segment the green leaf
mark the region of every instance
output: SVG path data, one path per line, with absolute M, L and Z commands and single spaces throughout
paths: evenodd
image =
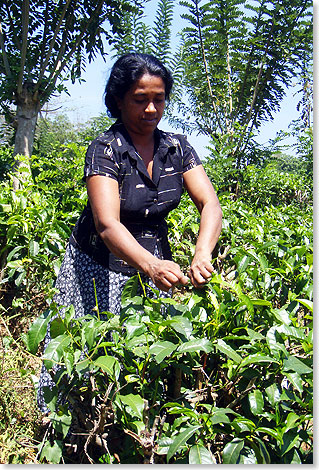
M 62 433 L 64 439 L 67 434 L 71 424 L 72 418 L 72 416 L 69 410 L 66 410 L 66 413 L 60 412 L 57 413 L 55 412 L 50 413 L 50 420 L 56 432 Z
M 282 333 L 289 337 L 294 337 L 301 340 L 305 340 L 306 338 L 304 332 L 301 328 L 298 328 L 290 326 L 284 325 L 282 325 L 276 328 L 279 333 Z
M 39 244 L 39 243 L 33 240 L 29 242 L 29 248 L 30 256 L 33 257 L 37 256 L 37 253 L 38 255 L 40 249 Z
M 302 362 L 301 360 L 294 356 L 289 356 L 288 359 L 284 359 L 283 364 L 283 370 L 286 371 L 291 371 L 295 372 L 299 374 L 308 374 L 312 373 L 312 369 Z
M 268 451 L 264 441 L 257 437 L 255 437 L 255 440 L 258 442 L 259 446 L 258 452 L 259 456 L 258 463 L 265 464 L 271 464 L 271 459 Z M 255 452 L 256 454 L 256 449 Z
M 83 348 L 87 343 L 89 350 L 93 347 L 97 333 L 96 324 L 96 320 L 92 319 L 92 320 L 84 324 L 82 331 L 82 344 Z
M 241 273 L 246 270 L 247 267 L 249 263 L 250 259 L 251 258 L 246 255 L 244 255 L 238 260 L 237 265 L 237 269 L 238 273 Z
M 167 462 L 170 462 L 169 461 L 174 454 L 180 449 L 197 430 L 201 428 L 201 426 L 197 425 L 195 426 L 191 426 L 189 427 L 185 430 L 181 432 L 175 437 L 174 436 L 173 441 L 170 445 L 167 454 Z
M 192 324 L 188 318 L 181 316 L 175 316 L 174 318 L 167 320 L 163 322 L 162 323 L 163 326 L 169 326 L 179 333 L 183 335 L 184 335 L 188 340 L 191 335 L 193 330 L 192 325 Z
M 244 439 L 236 438 L 231 441 L 231 442 L 227 443 L 223 451 L 223 464 L 237 464 L 239 459 L 240 453 L 244 446 Z
M 111 356 L 100 356 L 99 358 L 94 361 L 94 365 L 100 368 L 106 372 L 112 379 L 114 379 L 118 380 L 120 373 L 120 365 L 118 361 L 115 357 Z
M 299 435 L 296 430 L 285 432 L 283 435 L 283 444 L 281 450 L 281 454 L 282 456 L 288 452 L 299 443 L 299 439 L 300 439 Z
M 140 419 L 142 420 L 143 418 L 143 412 L 145 404 L 144 400 L 140 395 L 136 395 L 131 393 L 132 394 L 124 395 L 117 395 L 117 399 L 126 407 L 127 411 L 130 415 L 135 416 Z
M 296 298 L 295 300 L 297 301 L 307 308 L 312 312 L 313 312 L 313 302 L 307 299 L 302 299 Z
M 189 464 L 195 464 L 193 465 L 204 464 L 216 464 L 216 460 L 213 457 L 210 451 L 203 446 L 199 445 L 195 445 L 190 448 L 189 457 Z
M 48 311 L 46 311 L 37 318 L 32 324 L 27 334 L 27 345 L 28 349 L 32 354 L 36 354 L 38 347 L 40 343 L 44 338 L 47 330 L 47 327 L 51 317 L 51 313 Z
M 225 354 L 229 357 L 237 364 L 239 364 L 240 363 L 242 359 L 240 355 L 232 348 L 226 343 L 221 339 L 218 339 L 216 344 L 215 345 L 218 350 Z
M 63 353 L 63 357 L 66 368 L 68 375 L 72 375 L 74 363 L 74 356 L 73 352 L 69 351 L 69 352 L 64 351 Z
M 136 296 L 138 291 L 138 287 L 140 283 L 138 276 L 139 275 L 135 275 L 130 278 L 126 283 L 122 292 L 121 297 L 121 301 L 122 305 L 127 299 L 130 299 Z
M 292 412 L 290 412 L 287 417 L 284 429 L 285 432 L 289 430 L 290 429 L 294 429 L 292 428 L 296 427 L 296 423 L 300 421 L 300 416 Z
M 215 412 L 213 412 L 209 419 L 210 424 L 214 425 L 224 423 L 229 423 L 230 421 L 229 417 L 227 415 L 224 411 L 220 411 L 218 410 Z
M 278 320 L 282 323 L 286 324 L 287 325 L 291 324 L 291 319 L 290 321 L 289 313 L 284 309 L 271 309 L 271 311 L 277 319 Z
M 257 427 L 255 430 L 255 432 L 267 434 L 271 436 L 277 441 L 280 443 L 282 443 L 282 438 L 280 432 L 276 429 L 265 427 Z
M 284 344 L 284 342 L 280 335 L 278 330 L 278 326 L 275 325 L 269 329 L 266 335 L 267 344 L 268 344 L 271 353 L 275 355 L 276 357 L 280 357 L 280 351 L 282 351 L 286 356 L 288 353 Z
M 272 307 L 272 303 L 269 301 L 262 299 L 250 299 L 253 305 L 256 306 L 263 306 Z
M 256 427 L 255 423 L 249 419 L 240 417 L 241 418 L 235 418 L 232 422 L 232 426 L 236 431 L 238 433 L 245 432 L 249 432 L 253 431 Z
M 49 441 L 47 440 L 44 445 L 42 449 L 40 457 L 41 461 L 42 461 L 44 457 L 46 460 L 52 464 L 59 464 L 62 457 L 62 453 L 63 445 L 62 441 L 57 440 L 53 443 L 52 447 Z
M 53 320 L 50 326 L 50 332 L 51 338 L 55 338 L 65 333 L 66 329 L 63 321 L 62 318 L 58 317 Z
M 45 367 L 49 370 L 55 365 L 59 363 L 64 351 L 71 342 L 71 338 L 63 334 L 51 340 L 47 347 L 43 356 L 43 360 Z
M 171 342 L 167 341 L 158 341 L 160 342 L 153 343 L 149 349 L 149 353 L 155 355 L 155 360 L 157 363 L 161 363 L 166 357 L 171 355 L 176 349 L 177 345 Z
M 251 364 L 268 363 L 279 363 L 278 361 L 271 357 L 266 355 L 264 355 L 261 353 L 255 353 L 257 354 L 252 354 L 243 359 L 241 363 L 240 363 L 238 367 L 239 369 Z
M 296 372 L 289 372 L 291 373 L 286 372 L 286 376 L 287 378 L 293 386 L 294 387 L 301 393 L 303 392 L 303 381 L 300 375 Z
M 56 406 L 58 398 L 58 389 L 55 385 L 51 388 L 48 386 L 44 386 L 43 389 L 43 397 L 46 404 L 49 409 L 53 412 L 55 411 Z
M 138 319 L 132 318 L 134 319 L 131 319 L 125 323 L 126 331 L 126 340 L 129 340 L 135 337 L 140 336 L 144 333 L 148 332 L 147 331 L 147 328 L 145 324 L 141 323 L 140 323 Z
M 202 339 L 197 339 L 191 340 L 180 345 L 177 350 L 177 353 L 186 353 L 203 351 L 207 353 L 211 352 L 213 349 L 212 345 L 210 341 L 204 338 Z
M 274 407 L 276 403 L 278 403 L 280 400 L 280 391 L 277 385 L 278 384 L 273 383 L 272 385 L 268 386 L 265 390 L 269 401 L 272 406 Z
M 248 398 L 250 406 L 251 411 L 254 415 L 258 415 L 262 413 L 264 406 L 264 401 L 262 392 L 260 390 L 256 389 L 249 393 Z

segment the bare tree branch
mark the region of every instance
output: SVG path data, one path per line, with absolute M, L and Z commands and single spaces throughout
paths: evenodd
M 29 0 L 23 0 L 22 11 L 22 42 L 21 53 L 20 68 L 18 80 L 17 85 L 17 92 L 18 94 L 22 92 L 22 87 L 24 70 L 25 66 L 27 50 L 28 35 L 29 19 L 29 15 L 30 7 Z
M 94 12 L 91 16 L 86 26 L 76 40 L 72 48 L 68 53 L 63 62 L 60 65 L 57 57 L 54 67 L 48 80 L 50 82 L 50 88 L 55 86 L 57 79 L 65 67 L 70 61 L 74 53 L 80 44 L 82 40 L 86 33 L 88 27 L 93 21 L 100 13 L 101 8 L 105 0 L 101 0 L 99 4 L 96 8 Z
M 1 22 L 0 25 L 0 44 L 4 66 L 7 77 L 10 78 L 11 76 L 11 71 L 10 66 L 8 60 L 7 54 L 5 48 L 4 40 L 3 36 L 3 32 Z
M 38 80 L 35 89 L 35 91 L 37 91 L 40 85 L 51 56 L 52 50 L 56 41 L 56 39 L 60 30 L 61 26 L 67 10 L 70 4 L 71 0 L 67 0 L 67 1 L 63 9 L 59 20 L 54 33 L 52 40 L 51 40 L 47 54 L 39 74 Z
M 222 126 L 218 115 L 216 107 L 214 94 L 213 94 L 209 76 L 208 67 L 206 57 L 205 50 L 203 42 L 202 33 L 200 22 L 198 6 L 198 1 L 196 1 L 196 14 L 197 24 L 199 36 L 200 44 L 202 55 L 205 71 L 206 78 L 208 86 L 209 92 L 210 97 L 211 97 L 213 109 L 220 128 L 222 131 Z

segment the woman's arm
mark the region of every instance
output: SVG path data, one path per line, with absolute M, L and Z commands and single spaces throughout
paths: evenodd
M 201 215 L 199 232 L 195 250 L 195 254 L 190 269 L 189 274 L 192 284 L 196 287 L 202 287 L 209 279 L 213 270 L 211 263 L 211 254 L 218 240 L 222 226 L 222 213 L 220 205 L 212 184 L 206 174 L 202 165 L 200 165 L 184 173 L 184 184 L 186 189 Z
M 166 291 L 176 284 L 180 283 L 185 285 L 188 281 L 181 271 L 179 266 L 174 262 L 167 260 L 160 260 L 154 256 L 140 245 L 132 235 L 120 221 L 120 207 L 119 188 L 116 180 L 100 175 L 94 175 L 87 178 L 87 187 L 88 195 L 93 214 L 95 225 L 98 233 L 106 245 L 113 254 L 126 262 L 130 265 L 148 275 L 159 289 Z

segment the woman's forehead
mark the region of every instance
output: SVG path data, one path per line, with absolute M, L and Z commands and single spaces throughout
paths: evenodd
M 133 85 L 132 84 L 131 90 L 134 94 L 145 93 L 146 90 L 150 91 L 151 89 L 153 92 L 160 93 L 165 93 L 165 84 L 163 80 L 160 76 L 155 75 L 151 75 L 147 73 L 141 76 Z

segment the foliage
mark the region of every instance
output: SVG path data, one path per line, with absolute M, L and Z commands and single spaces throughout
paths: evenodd
M 149 0 L 142 4 L 137 4 L 137 8 L 131 12 L 129 10 L 123 15 L 121 25 L 122 33 L 117 36 L 113 43 L 113 49 L 117 57 L 129 52 L 138 52 L 152 54 L 159 58 L 163 63 L 168 65 L 171 58 L 170 47 L 171 29 L 173 14 L 174 0 L 159 0 L 152 27 L 143 21 L 145 9 Z
M 128 12 L 123 18 L 123 32 L 113 44 L 117 56 L 130 51 L 147 52 L 159 56 L 174 74 L 174 85 L 172 99 L 166 111 L 171 124 L 185 131 L 203 133 L 211 137 L 211 152 L 220 159 L 224 158 L 227 169 L 235 186 L 240 179 L 240 171 L 248 164 L 262 164 L 278 147 L 270 151 L 259 146 L 254 139 L 261 125 L 268 120 L 272 120 L 275 112 L 279 110 L 287 88 L 297 79 L 300 83 L 301 98 L 298 107 L 302 117 L 301 132 L 307 132 L 311 129 L 312 93 L 311 65 L 312 61 L 312 2 L 300 0 L 277 2 L 265 2 L 261 0 L 243 2 L 238 0 L 206 2 L 201 0 L 180 1 L 184 11 L 181 16 L 186 23 L 180 34 L 181 42 L 176 51 L 169 49 L 173 7 L 172 1 L 162 0 L 158 2 L 157 17 L 163 19 L 152 28 L 144 22 L 145 7 L 140 6 L 134 13 Z M 308 146 L 307 159 L 311 162 L 312 149 Z M 298 146 L 305 146 L 300 137 Z M 166 43 L 164 48 L 159 38 Z
M 34 152 L 35 155 L 41 155 L 42 158 L 49 155 L 53 155 L 61 149 L 69 144 L 75 143 L 82 146 L 87 146 L 91 141 L 110 127 L 114 121 L 105 114 L 107 113 L 101 113 L 99 116 L 90 118 L 88 121 L 83 124 L 75 124 L 71 122 L 67 115 L 61 114 L 47 118 L 42 116 L 38 121 L 35 135 Z
M 189 119 L 193 118 L 194 125 L 199 131 L 215 137 L 228 135 L 229 144 L 233 146 L 231 154 L 236 157 L 239 167 L 241 155 L 249 142 L 253 130 L 258 128 L 263 121 L 271 119 L 275 110 L 278 110 L 286 89 L 291 83 L 291 79 L 304 70 L 298 69 L 298 62 L 311 63 L 312 32 L 311 23 L 311 3 L 298 0 L 294 1 L 275 2 L 253 1 L 203 2 L 199 0 L 181 1 L 187 12 L 182 15 L 190 24 L 183 31 L 183 79 L 180 84 L 187 93 L 189 103 L 185 102 L 177 102 L 177 108 Z
M 117 317 L 96 309 L 96 317 L 74 318 L 72 306 L 63 311 L 52 301 L 53 285 L 71 229 L 86 201 L 86 192 L 81 180 L 84 155 L 88 140 L 101 130 L 95 121 L 72 143 L 66 142 L 60 129 L 52 125 L 50 153 L 40 152 L 31 160 L 31 175 L 15 193 L 11 188 L 10 173 L 0 184 L 0 228 L 1 254 L 7 253 L 0 289 L 2 308 L 1 316 L 2 350 L 0 411 L 2 416 L 0 433 L 1 457 L 6 463 L 152 463 L 201 464 L 224 463 L 312 463 L 312 360 L 313 256 L 311 186 L 304 172 L 284 171 L 280 165 L 267 161 L 240 170 L 236 194 L 225 184 L 232 181 L 232 166 L 226 167 L 227 160 L 207 159 L 205 167 L 218 192 L 223 211 L 223 229 L 213 257 L 214 276 L 204 290 L 188 287 L 175 290 L 172 300 L 147 297 L 138 278 L 132 278 L 123 292 L 121 316 Z M 199 226 L 198 212 L 185 193 L 179 206 L 167 218 L 174 258 L 186 273 L 193 254 Z M 49 424 L 43 429 L 35 405 L 31 379 L 36 383 L 39 367 L 42 340 L 50 321 L 52 340 L 44 355 L 45 363 L 55 378 L 56 388 L 46 391 L 45 398 L 51 411 Z M 11 157 L 3 148 L 1 161 L 5 162 Z M 62 136 L 62 146 L 56 144 L 55 131 Z M 23 389 L 23 400 L 16 400 Z
M 183 302 L 135 295 L 137 278 L 132 278 L 123 292 L 121 316 L 114 316 L 107 312 L 75 320 L 72 306 L 61 316 L 55 305 L 51 305 L 51 315 L 56 315 L 50 325 L 52 340 L 44 355 L 44 363 L 54 379 L 55 388 L 45 390 L 45 399 L 51 411 L 52 440 L 43 444 L 40 458 L 58 464 L 63 454 L 63 441 L 69 442 L 68 449 L 82 449 L 81 462 L 100 463 L 194 463 L 311 463 L 312 409 L 312 386 L 311 371 L 312 334 L 309 325 L 311 302 L 298 298 L 279 309 L 273 307 L 271 302 L 244 294 L 240 282 L 230 282 L 215 274 L 205 292 L 192 291 Z M 28 336 L 29 349 L 34 352 L 43 338 L 50 316 L 46 314 L 38 319 L 30 328 Z M 306 315 L 299 316 L 306 306 Z M 102 448 L 97 452 L 97 442 Z
M 84 156 L 84 149 L 74 144 L 69 144 L 65 149 L 55 153 L 54 158 L 34 156 L 31 163 L 32 173 L 29 179 L 25 181 L 21 189 L 14 191 L 11 186 L 10 179 L 1 183 L 0 200 L 0 255 L 6 258 L 5 277 L 2 282 L 14 282 L 17 287 L 24 287 L 28 295 L 47 285 L 52 285 L 62 260 L 62 255 L 68 238 L 71 233 L 72 228 L 86 202 L 86 191 L 83 183 L 79 185 L 82 174 L 80 173 Z M 20 169 L 18 174 L 23 178 L 23 170 Z M 67 181 L 64 174 L 67 169 L 68 175 Z M 53 268 L 48 271 L 48 265 Z
M 11 170 L 14 161 L 12 153 L 13 155 L 12 149 L 8 146 L 4 146 L 0 147 L 0 181 L 6 180 L 8 172 Z
M 33 379 L 38 372 L 40 360 L 27 353 L 25 346 L 22 342 L 17 343 L 8 331 L 4 321 L 4 313 L 2 308 L 0 325 L 1 333 L 0 350 L 1 354 L 0 375 L 0 463 L 16 464 L 37 463 L 36 457 L 39 440 L 34 439 L 36 434 L 40 437 L 39 430 L 41 426 L 41 414 L 36 406 Z
M 22 92 L 23 83 L 33 84 L 32 93 L 42 104 L 47 101 L 54 91 L 61 92 L 64 87 L 62 83 L 65 78 L 62 74 L 67 70 L 70 78 L 74 81 L 79 78 L 87 60 L 91 61 L 99 51 L 104 54 L 103 38 L 110 42 L 119 25 L 120 15 L 129 7 L 129 3 L 124 1 L 119 2 L 107 1 L 90 3 L 69 1 L 64 4 L 58 4 L 54 2 L 22 2 L 19 0 L 11 2 L 3 2 L 0 7 L 2 23 L 1 35 L 2 41 L 2 61 L 0 69 L 2 83 L 1 90 L 1 105 L 7 112 L 13 99 Z M 105 21 L 110 23 L 114 31 L 107 31 Z M 56 85 L 60 81 L 61 85 Z
M 284 158 L 278 154 L 270 157 L 267 164 L 266 161 L 263 166 L 251 164 L 240 170 L 234 168 L 234 161 L 229 157 L 206 158 L 204 165 L 207 173 L 213 182 L 219 193 L 227 193 L 232 194 L 233 199 L 239 197 L 255 206 L 269 205 L 279 206 L 297 202 L 303 207 L 312 202 L 313 182 L 310 175 L 306 175 L 299 162 L 290 157 Z M 291 167 L 295 170 L 291 172 Z
M 38 121 L 35 134 L 34 147 L 34 154 L 39 154 L 43 157 L 46 155 L 51 155 L 60 149 L 62 146 L 75 141 L 77 134 L 75 127 L 67 116 L 62 114 L 60 114 L 50 118 L 41 117 Z
M 114 123 L 114 119 L 108 117 L 106 113 L 102 113 L 98 116 L 90 119 L 82 126 L 78 129 L 77 142 L 81 142 L 84 146 L 84 144 L 88 145 L 93 139 L 104 132 Z
M 105 56 L 105 40 L 110 44 L 118 31 L 121 15 L 132 6 L 129 0 L 80 1 L 70 0 L 63 2 L 57 2 L 52 0 L 38 1 L 7 0 L 0 4 L 1 25 L 0 32 L 1 55 L 0 70 L 0 106 L 7 121 L 14 126 L 14 156 L 21 155 L 31 157 L 33 150 L 34 137 L 38 115 L 41 109 L 55 93 L 68 92 L 64 82 L 69 78 L 73 83 L 80 79 L 87 62 L 92 60 L 98 52 Z M 16 190 L 20 184 L 17 178 L 13 178 L 13 185 Z M 24 161 L 25 173 L 29 170 L 29 161 Z M 15 167 L 20 167 L 21 161 L 16 157 Z

